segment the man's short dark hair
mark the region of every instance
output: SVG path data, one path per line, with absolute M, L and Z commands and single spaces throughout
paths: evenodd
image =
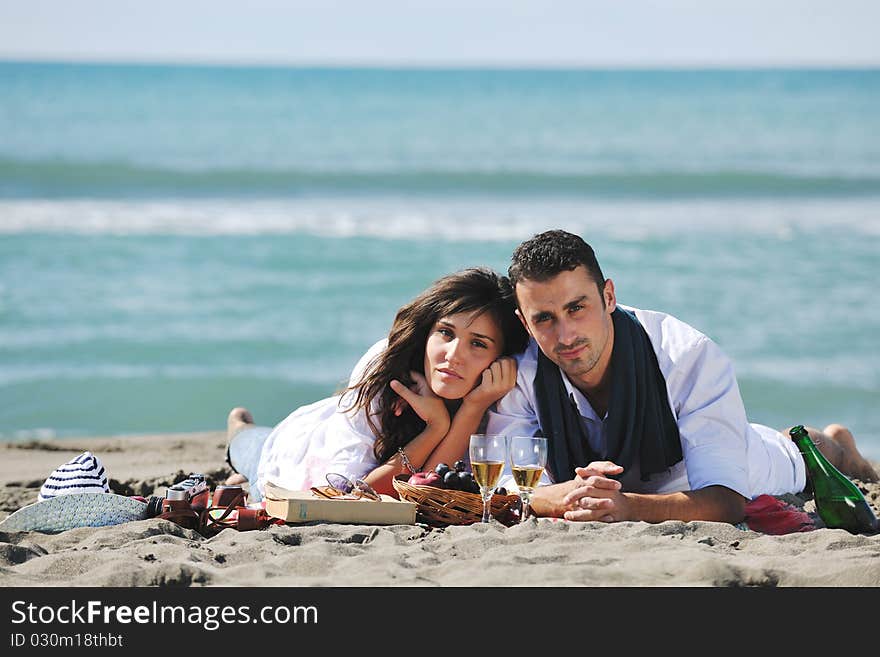
M 514 288 L 522 280 L 546 281 L 564 271 L 572 271 L 582 264 L 596 283 L 601 294 L 604 288 L 605 280 L 592 247 L 577 235 L 561 230 L 551 230 L 536 235 L 521 244 L 514 250 L 508 276 Z

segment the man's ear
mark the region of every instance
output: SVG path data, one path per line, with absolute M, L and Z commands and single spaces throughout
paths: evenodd
M 605 282 L 603 290 L 603 298 L 605 302 L 606 309 L 609 314 L 616 309 L 616 295 L 613 282 L 609 277 Z
M 529 335 L 533 337 L 530 329 L 524 317 L 518 308 L 515 311 L 515 313 L 518 318 L 525 329 Z

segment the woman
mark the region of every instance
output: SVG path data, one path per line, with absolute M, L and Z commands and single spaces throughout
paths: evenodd
M 398 312 L 388 337 L 374 344 L 355 366 L 347 388 L 338 395 L 297 409 L 273 429 L 255 426 L 248 410 L 239 407 L 230 411 L 227 461 L 241 477 L 231 478 L 229 483 L 245 479 L 251 482 L 250 500 L 260 501 L 266 481 L 297 491 L 323 484 L 326 473 L 334 472 L 363 479 L 378 492 L 395 495 L 391 480 L 399 473 L 431 469 L 441 462 L 452 463 L 466 454 L 469 436 L 482 428 L 485 411 L 516 385 L 516 364 L 510 356 L 525 349 L 528 335 L 515 315 L 515 300 L 508 279 L 486 268 L 472 268 L 442 277 Z

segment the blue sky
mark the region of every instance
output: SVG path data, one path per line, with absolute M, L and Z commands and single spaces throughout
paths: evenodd
M 671 0 L 650 2 L 643 0 L 538 0 L 420 2 L 400 0 L 295 1 L 263 0 L 77 0 L 71 3 L 54 0 L 0 0 L 0 59 L 38 59 L 324 65 L 465 66 L 577 66 L 600 67 L 633 66 L 880 66 L 880 0 Z

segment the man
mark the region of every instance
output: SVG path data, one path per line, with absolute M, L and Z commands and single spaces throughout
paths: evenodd
M 748 423 L 731 362 L 714 342 L 694 328 L 669 315 L 618 305 L 613 280 L 605 279 L 591 247 L 578 236 L 556 229 L 540 234 L 516 247 L 508 273 L 516 293 L 519 316 L 532 338 L 526 351 L 518 357 L 517 385 L 490 414 L 486 433 L 511 435 L 545 435 L 548 439 L 548 473 L 553 483 L 536 488 L 531 502 L 534 514 L 586 521 L 621 521 L 708 520 L 735 523 L 743 520 L 746 501 L 758 495 L 801 491 L 807 482 L 804 462 L 792 440 L 771 428 Z M 823 431 L 810 429 L 811 436 L 829 460 L 845 473 L 872 482 L 878 475 L 857 450 L 851 432 L 839 425 L 830 425 Z

